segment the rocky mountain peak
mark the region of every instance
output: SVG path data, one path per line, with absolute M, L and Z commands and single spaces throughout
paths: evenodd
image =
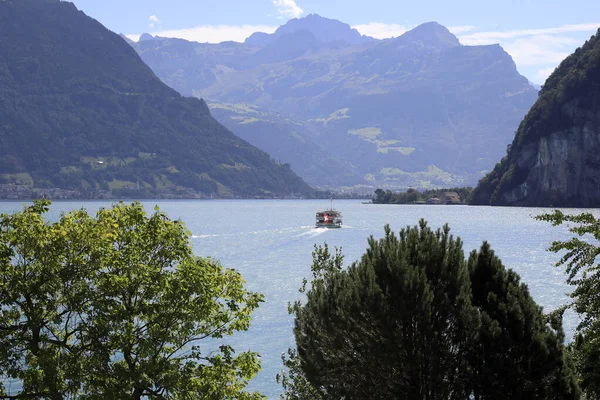
M 347 24 L 334 19 L 325 18 L 317 14 L 310 14 L 305 17 L 291 19 L 285 24 L 279 27 L 275 33 L 271 34 L 267 34 L 260 32 L 255 33 L 246 39 L 245 43 L 260 46 L 265 46 L 273 42 L 282 36 L 288 34 L 292 34 L 298 31 L 303 30 L 309 31 L 320 41 L 324 43 L 342 41 L 351 44 L 359 44 L 374 40 L 373 38 L 367 36 L 361 35 L 358 31 Z
M 148 33 L 144 33 L 140 36 L 139 41 L 142 42 L 140 41 L 154 40 L 155 38 L 155 37 Z
M 420 25 L 405 33 L 396 39 L 399 42 L 420 42 L 428 47 L 445 48 L 455 47 L 461 45 L 457 37 L 453 34 L 444 26 L 436 22 L 428 22 Z

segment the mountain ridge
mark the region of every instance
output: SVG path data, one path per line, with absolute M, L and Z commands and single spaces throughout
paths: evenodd
M 347 24 L 337 20 L 323 17 L 317 14 L 310 14 L 304 17 L 291 19 L 277 29 L 273 34 L 269 34 L 262 32 L 255 32 L 247 38 L 244 43 L 249 45 L 262 46 L 268 45 L 283 35 L 293 33 L 299 30 L 307 30 L 313 33 L 316 38 L 323 42 L 327 42 L 344 41 L 350 44 L 359 44 L 375 40 L 374 38 L 361 34 L 354 28 Z
M 293 40 L 294 34 L 283 35 L 263 47 L 246 43 L 203 44 L 164 39 L 134 44 L 135 49 L 162 80 L 183 93 L 208 99 L 211 103 L 230 104 L 251 104 L 267 112 L 281 114 L 306 126 L 303 134 L 313 133 L 309 139 L 334 152 L 337 158 L 351 164 L 359 177 L 354 184 L 387 187 L 420 187 L 475 184 L 494 164 L 512 139 L 519 122 L 537 96 L 537 91 L 517 72 L 515 62 L 499 45 L 465 46 L 446 28 L 434 21 L 420 25 L 396 38 L 353 44 L 342 41 L 325 43 L 315 35 L 296 31 L 297 43 Z M 280 154 L 289 154 L 293 148 L 292 142 L 282 141 Z M 305 175 L 305 179 L 314 183 L 316 176 Z M 236 127 L 226 120 L 222 121 L 235 131 Z M 293 165 L 293 159 L 283 159 Z

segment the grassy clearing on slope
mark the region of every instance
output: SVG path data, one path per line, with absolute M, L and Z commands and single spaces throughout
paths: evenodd
M 332 113 L 326 118 L 318 118 L 313 120 L 313 121 L 322 123 L 326 126 L 329 122 L 336 120 L 340 120 L 350 118 L 350 116 L 346 114 L 348 113 L 350 109 L 348 108 L 343 108 Z
M 110 182 L 109 181 L 108 185 L 110 189 L 111 190 L 124 188 L 130 185 L 135 185 L 137 184 L 131 181 L 121 180 L 114 180 Z
M 407 156 L 414 152 L 416 149 L 412 147 L 378 147 L 377 149 L 377 153 L 388 154 L 388 152 L 397 152 L 405 156 Z
M 250 167 L 242 163 L 235 163 L 234 165 L 224 164 L 220 164 L 219 167 L 226 169 L 234 169 L 238 171 L 241 171 L 249 169 Z
M 245 124 L 248 124 L 261 121 L 257 118 L 253 117 L 235 116 L 234 116 L 230 118 L 235 121 L 240 121 L 237 123 L 241 125 Z
M 376 139 L 378 135 L 382 134 L 381 133 L 381 129 L 380 128 L 372 127 L 366 127 L 364 128 L 356 129 L 352 129 L 347 132 L 351 134 L 359 136 L 363 139 L 372 141 Z
M 17 173 L 13 174 L 0 174 L 0 183 L 8 183 L 17 185 L 21 186 L 32 187 L 34 182 L 33 179 L 29 173 Z
M 240 114 L 247 114 L 252 113 L 257 114 L 260 112 L 254 108 L 254 106 L 244 103 L 234 104 L 212 103 L 208 103 L 209 109 L 221 109 L 233 112 Z

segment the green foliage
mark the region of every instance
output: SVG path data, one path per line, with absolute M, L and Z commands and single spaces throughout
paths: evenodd
M 123 39 L 79 11 L 71 3 L 30 0 L 0 1 L 0 97 L 0 175 L 28 171 L 37 187 L 48 181 L 55 187 L 66 189 L 81 189 L 86 187 L 85 181 L 96 189 L 113 180 L 130 181 L 144 188 L 137 195 L 160 191 L 155 182 L 163 174 L 167 175 L 174 188 L 181 187 L 205 194 L 216 193 L 217 181 L 238 195 L 255 195 L 268 191 L 275 194 L 306 193 L 312 190 L 288 168 L 277 164 L 265 153 L 237 137 L 213 119 L 204 100 L 183 97 L 160 81 Z M 220 169 L 221 164 L 234 166 L 239 163 L 249 166 L 248 170 Z M 90 160 L 106 160 L 104 164 L 90 164 Z M 200 174 L 206 174 L 211 180 L 200 180 Z M 114 164 L 108 160 L 128 160 Z M 172 166 L 176 169 L 172 174 L 167 169 Z
M 42 199 L 18 213 L 0 216 L 0 394 L 31 398 L 63 399 L 72 397 L 86 399 L 116 398 L 139 399 L 143 397 L 167 399 L 192 398 L 254 399 L 261 397 L 256 393 L 247 393 L 242 390 L 260 368 L 257 353 L 246 352 L 236 355 L 231 347 L 224 344 L 208 355 L 199 345 L 211 339 L 213 344 L 234 332 L 248 329 L 252 312 L 262 300 L 262 295 L 247 291 L 238 272 L 223 268 L 213 260 L 194 256 L 189 241 L 189 233 L 181 221 L 172 221 L 157 209 L 148 217 L 139 203 L 128 205 L 120 203 L 109 209 L 101 209 L 94 218 L 81 210 L 62 215 L 57 222 L 49 223 L 43 219 L 50 203 Z M 19 393 L 8 393 L 8 383 L 15 379 L 23 383 Z
M 469 204 L 476 205 L 489 205 L 492 198 L 497 199 L 498 193 L 497 189 L 499 183 L 502 178 L 506 168 L 507 160 L 507 155 L 501 159 L 501 161 L 495 165 L 494 169 L 480 180 L 472 192 L 472 195 Z
M 313 270 L 324 271 L 314 277 L 305 305 L 295 307 L 296 322 L 294 331 L 302 368 L 309 382 L 326 393 L 328 398 L 465 398 L 467 392 L 466 381 L 462 378 L 467 366 L 459 354 L 466 350 L 469 342 L 467 327 L 475 322 L 476 315 L 469 305 L 468 273 L 461 248 L 461 242 L 449 235 L 449 228 L 434 233 L 422 220 L 420 227 L 402 229 L 399 239 L 386 227 L 386 236 L 378 242 L 373 238 L 369 238 L 369 248 L 360 261 L 354 264 L 346 271 L 330 267 L 330 263 L 324 261 L 328 254 L 322 249 L 317 250 Z M 425 249 L 431 249 L 425 257 Z
M 413 399 L 579 399 L 580 395 L 563 342 L 562 320 L 560 314 L 545 316 L 515 272 L 506 269 L 486 243 L 466 261 L 462 249 L 462 241 L 449 234 L 449 226 L 433 232 L 422 219 L 418 226 L 402 229 L 397 238 L 386 225 L 384 237 L 378 241 L 371 237 L 367 251 L 360 260 L 343 270 L 341 249 L 332 256 L 327 246 L 314 248 L 311 286 L 305 281 L 299 292 L 306 293 L 306 302 L 297 301 L 289 307 L 295 317 L 296 348 L 283 357 L 285 370 L 280 378 L 285 391 L 280 397 L 288 399 L 408 398 Z
M 420 192 L 411 188 L 404 192 L 393 193 L 391 190 L 384 191 L 383 189 L 377 189 L 375 192 L 375 196 L 373 199 L 373 203 L 380 204 L 411 204 L 425 201 L 429 199 L 436 198 L 441 199 L 441 201 L 446 202 L 446 193 L 453 192 L 457 194 L 456 202 L 465 204 L 470 202 L 472 191 L 472 187 L 461 187 L 463 188 L 439 189 L 431 189 Z M 450 199 L 450 203 L 456 203 L 451 200 Z
M 296 350 L 288 349 L 287 355 L 283 352 L 282 357 L 283 368 L 281 374 L 277 374 L 276 381 L 282 385 L 284 392 L 280 394 L 280 399 L 309 400 L 324 400 L 328 399 L 327 394 L 312 386 L 308 381 L 302 370 L 300 360 L 297 355 Z
M 553 213 L 538 215 L 536 219 L 549 222 L 554 226 L 568 223 L 569 229 L 575 236 L 565 241 L 554 241 L 550 247 L 550 251 L 562 253 L 561 259 L 555 265 L 565 267 L 567 275 L 567 283 L 575 287 L 570 294 L 573 301 L 570 306 L 580 315 L 581 321 L 577 328 L 577 335 L 573 346 L 574 356 L 582 387 L 589 398 L 600 398 L 600 379 L 597 372 L 598 360 L 600 360 L 600 305 L 600 264 L 596 261 L 600 251 L 600 221 L 590 213 L 583 213 L 575 215 L 568 215 L 556 209 Z
M 519 277 L 513 270 L 506 270 L 487 242 L 484 242 L 479 251 L 472 251 L 468 261 L 472 294 L 472 304 L 478 309 L 481 323 L 477 333 L 477 340 L 469 349 L 473 375 L 472 379 L 475 399 L 576 399 L 581 396 L 563 346 L 564 334 L 562 327 L 562 311 L 546 317 L 530 295 L 527 286 L 521 282 Z

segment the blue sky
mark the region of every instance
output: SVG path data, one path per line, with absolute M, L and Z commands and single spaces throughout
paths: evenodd
M 154 0 L 74 0 L 76 6 L 114 31 L 136 39 L 143 32 L 204 42 L 218 42 L 226 40 L 242 41 L 254 31 L 271 32 L 291 18 L 304 16 L 313 13 L 345 22 L 358 29 L 361 33 L 380 38 L 396 36 L 424 22 L 435 21 L 449 28 L 466 45 L 475 45 L 500 43 L 513 58 L 520 73 L 535 83 L 541 84 L 561 60 L 585 42 L 600 26 L 600 0 L 493 0 L 424 0 L 418 1 L 390 0 Z

